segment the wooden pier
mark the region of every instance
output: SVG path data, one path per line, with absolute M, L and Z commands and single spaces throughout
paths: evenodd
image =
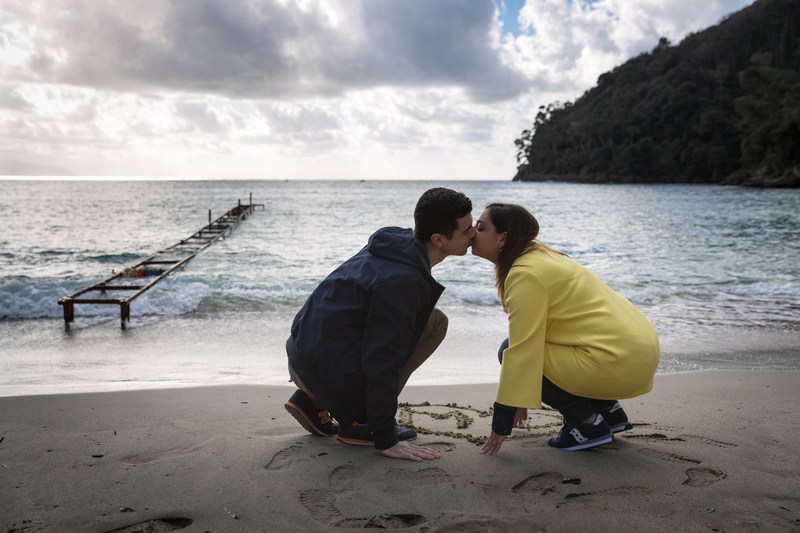
M 253 204 L 251 192 L 248 204 L 242 204 L 240 199 L 238 205 L 213 221 L 209 210 L 209 224 L 185 239 L 106 279 L 60 299 L 57 303 L 63 307 L 64 315 L 65 329 L 69 330 L 74 318 L 74 305 L 119 305 L 122 330 L 126 328 L 126 323 L 130 321 L 130 303 L 163 279 L 184 266 L 204 250 L 228 234 L 257 207 L 264 208 L 264 204 Z

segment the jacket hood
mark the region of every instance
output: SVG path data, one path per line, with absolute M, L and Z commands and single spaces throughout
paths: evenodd
M 431 269 L 425 248 L 416 240 L 412 229 L 396 227 L 386 227 L 378 230 L 370 237 L 366 248 L 372 255 L 412 266 L 429 275 Z

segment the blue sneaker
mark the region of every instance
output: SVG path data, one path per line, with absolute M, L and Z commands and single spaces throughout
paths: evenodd
M 633 425 L 629 422 L 628 417 L 619 402 L 615 402 L 614 404 L 610 409 L 602 411 L 602 415 L 606 422 L 609 426 L 612 433 L 616 433 L 628 430 L 633 429 Z
M 597 414 L 595 422 L 589 423 L 583 423 L 565 424 L 562 428 L 558 436 L 550 439 L 548 443 L 550 446 L 562 449 L 568 451 L 574 451 L 586 449 L 610 443 L 613 439 L 613 435 L 608 425 L 601 414 Z

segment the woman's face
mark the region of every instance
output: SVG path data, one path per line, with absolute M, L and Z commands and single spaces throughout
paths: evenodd
M 505 242 L 506 236 L 506 232 L 500 232 L 499 234 L 491 220 L 489 209 L 482 212 L 475 224 L 476 233 L 472 243 L 472 251 L 473 255 L 489 260 L 493 263 L 497 262 L 500 251 Z

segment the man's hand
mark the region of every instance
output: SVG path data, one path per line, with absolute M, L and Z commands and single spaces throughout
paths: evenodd
M 514 420 L 513 427 L 518 428 L 524 427 L 527 420 L 527 408 L 517 408 Z
M 415 461 L 432 460 L 440 457 L 441 453 L 425 446 L 417 445 L 407 441 L 399 441 L 396 445 L 388 449 L 379 451 L 381 454 L 387 457 L 399 459 L 403 459 Z
M 479 453 L 483 454 L 492 455 L 498 454 L 502 445 L 507 436 L 500 435 L 492 431 L 490 435 L 484 445 L 480 448 Z

